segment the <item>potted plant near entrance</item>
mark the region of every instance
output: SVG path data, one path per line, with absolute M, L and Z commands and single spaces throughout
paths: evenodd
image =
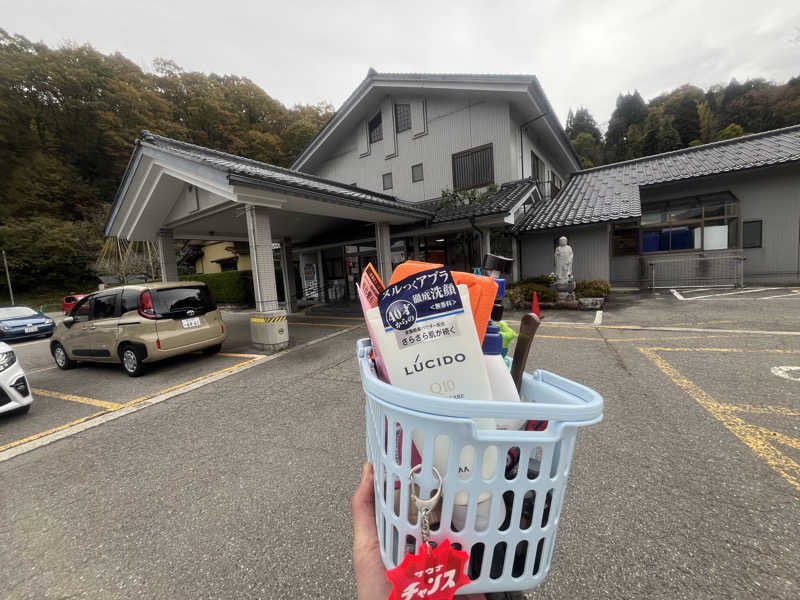
M 575 292 L 577 299 L 580 310 L 598 310 L 602 308 L 606 299 L 610 293 L 610 286 L 608 282 L 604 280 L 594 280 L 590 281 L 582 281 L 578 282 Z

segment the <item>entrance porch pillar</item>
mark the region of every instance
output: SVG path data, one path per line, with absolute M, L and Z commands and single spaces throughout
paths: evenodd
M 158 240 L 159 259 L 161 272 L 161 278 L 163 282 L 174 281 L 178 281 L 177 261 L 176 257 L 173 234 L 172 230 L 164 229 L 159 231 Z
M 511 282 L 518 282 L 521 278 L 521 261 L 520 242 L 518 238 L 512 236 L 511 240 L 512 254 L 513 261 L 512 265 Z
M 251 340 L 257 348 L 273 352 L 288 348 L 288 324 L 285 311 L 279 309 L 277 293 L 275 268 L 273 255 L 270 216 L 265 208 L 245 204 L 245 213 L 250 251 L 256 309 L 256 313 L 250 319 Z
M 317 260 L 317 268 L 318 284 L 319 290 L 318 297 L 323 303 L 328 301 L 326 290 L 324 270 L 324 263 L 323 261 L 322 250 L 318 250 L 316 254 Z
M 485 255 L 491 253 L 491 231 L 488 229 L 484 229 L 481 240 L 481 251 L 482 255 L 479 259 L 479 264 L 483 264 L 483 259 Z
M 294 262 L 292 259 L 292 246 L 290 238 L 284 238 L 281 243 L 280 258 L 283 280 L 285 296 L 285 304 L 288 314 L 297 313 L 297 295 L 294 268 Z
M 375 223 L 375 236 L 377 255 L 377 263 L 376 268 L 384 283 L 387 284 L 391 277 L 392 272 L 391 253 L 390 228 L 388 224 L 382 223 Z

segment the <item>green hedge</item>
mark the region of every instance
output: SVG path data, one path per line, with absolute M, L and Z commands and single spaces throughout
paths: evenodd
M 604 280 L 593 280 L 591 281 L 581 281 L 577 283 L 575 292 L 577 297 L 582 297 L 586 298 L 591 297 L 601 297 L 605 298 L 609 296 L 610 292 L 610 285 L 608 281 Z
M 243 270 L 209 274 L 189 274 L 180 276 L 181 280 L 200 281 L 206 283 L 211 291 L 216 302 L 226 304 L 237 304 L 254 305 L 254 292 L 252 274 L 251 270 Z M 276 269 L 278 299 L 283 302 L 283 283 L 281 271 Z
M 506 294 L 512 304 L 516 307 L 528 307 L 532 301 L 533 293 L 536 292 L 540 302 L 554 302 L 557 298 L 557 290 L 541 283 L 537 283 L 528 280 L 508 285 L 506 289 Z

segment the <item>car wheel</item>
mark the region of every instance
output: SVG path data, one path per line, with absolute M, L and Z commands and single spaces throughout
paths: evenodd
M 71 369 L 75 367 L 77 363 L 74 360 L 70 359 L 62 345 L 57 342 L 53 346 L 52 353 L 56 364 L 60 369 L 65 370 Z
M 127 345 L 122 348 L 120 352 L 120 357 L 123 368 L 128 375 L 132 377 L 140 376 L 143 372 L 144 366 L 140 352 L 133 346 Z
M 203 349 L 202 352 L 207 355 L 212 355 L 218 353 L 220 350 L 222 345 L 221 344 L 217 344 L 210 347 Z

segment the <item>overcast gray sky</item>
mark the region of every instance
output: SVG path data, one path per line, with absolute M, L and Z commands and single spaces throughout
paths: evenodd
M 781 82 L 800 73 L 800 3 L 796 0 L 567 0 L 489 1 L 453 0 L 447 2 L 407 0 L 400 2 L 338 0 L 334 2 L 211 0 L 28 0 L 0 0 L 1 28 L 53 46 L 65 41 L 87 42 L 103 52 L 119 51 L 147 70 L 156 56 L 172 59 L 185 69 L 247 76 L 286 105 L 326 100 L 338 107 L 371 67 L 379 71 L 420 72 L 535 73 L 563 123 L 569 108 L 586 105 L 601 124 L 609 118 L 618 93 L 636 89 L 647 99 L 687 82 L 700 86 L 759 76 Z

